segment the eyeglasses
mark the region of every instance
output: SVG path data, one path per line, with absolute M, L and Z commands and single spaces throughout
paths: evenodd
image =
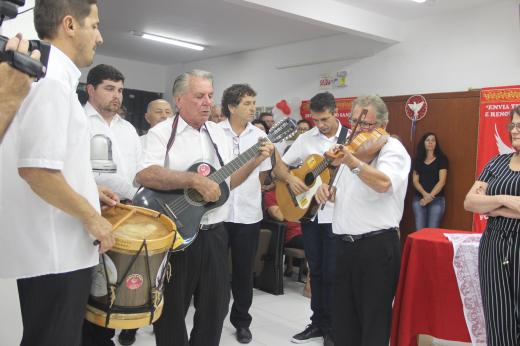
M 515 127 L 518 130 L 520 130 L 520 122 L 514 123 L 513 122 L 508 124 L 507 123 L 506 127 L 509 132 L 511 132 Z
M 234 136 L 233 139 L 233 155 L 238 156 L 240 154 L 239 141 L 239 137 Z
M 370 122 L 362 121 L 358 121 L 358 119 L 354 119 L 352 114 L 351 112 L 348 116 L 350 122 L 352 126 L 355 126 L 357 124 L 362 129 L 368 129 L 378 124 L 378 122 L 368 123 Z

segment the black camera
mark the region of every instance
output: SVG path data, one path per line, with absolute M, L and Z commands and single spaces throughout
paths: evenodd
M 9 64 L 13 67 L 23 72 L 37 80 L 45 76 L 50 50 L 50 45 L 46 43 L 36 40 L 29 41 L 29 53 L 36 49 L 38 49 L 41 53 L 40 61 L 33 59 L 29 56 L 21 53 L 10 50 L 6 51 L 5 48 L 8 38 L 0 35 L 0 62 L 5 62 Z M 26 0 L 0 0 L 0 26 L 5 18 L 11 19 L 16 17 L 18 13 L 18 6 L 24 6 Z

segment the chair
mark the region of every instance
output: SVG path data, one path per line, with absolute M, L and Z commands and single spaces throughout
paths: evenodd
M 267 229 L 263 228 L 260 230 L 257 250 L 254 263 L 254 277 L 259 276 L 262 272 L 264 268 L 264 264 L 266 255 L 267 255 L 271 238 L 271 231 Z
M 303 270 L 307 267 L 307 263 L 304 250 L 302 249 L 286 247 L 284 249 L 284 253 L 287 258 L 287 261 L 292 261 L 293 258 L 301 259 L 301 263 L 299 269 L 298 277 L 298 281 L 303 282 L 302 278 Z
M 254 279 L 254 287 L 264 291 L 275 295 L 279 295 L 283 294 L 283 247 L 286 227 L 285 224 L 268 219 L 264 219 L 261 224 L 261 232 L 269 232 L 270 236 L 268 244 L 267 250 L 264 254 L 260 246 L 255 261 L 255 267 L 257 264 L 256 260 L 261 261 L 262 270 L 260 272 L 256 272 Z

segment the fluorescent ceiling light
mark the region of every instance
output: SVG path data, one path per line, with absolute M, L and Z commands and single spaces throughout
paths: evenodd
M 173 45 L 191 49 L 201 51 L 205 49 L 205 47 L 198 45 L 178 40 L 157 35 L 146 33 L 143 32 L 140 36 L 139 34 L 134 32 L 134 35 L 139 36 L 143 37 L 142 38 L 160 42 Z
M 428 0 L 411 0 L 418 3 L 423 3 L 427 1 Z

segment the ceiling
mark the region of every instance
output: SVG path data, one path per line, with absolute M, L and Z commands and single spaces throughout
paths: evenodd
M 173 65 L 258 49 L 298 43 L 309 46 L 322 42 L 333 44 L 347 41 L 360 43 L 349 47 L 348 53 L 339 54 L 329 49 L 320 51 L 320 60 L 325 61 L 365 57 L 399 41 L 399 29 L 404 21 L 465 9 L 499 0 L 429 0 L 424 5 L 405 0 L 220 0 L 112 0 L 98 2 L 104 43 L 97 51 L 102 55 L 146 62 L 159 65 Z M 205 50 L 200 52 L 149 41 L 133 35 L 129 31 L 153 33 L 207 46 Z

